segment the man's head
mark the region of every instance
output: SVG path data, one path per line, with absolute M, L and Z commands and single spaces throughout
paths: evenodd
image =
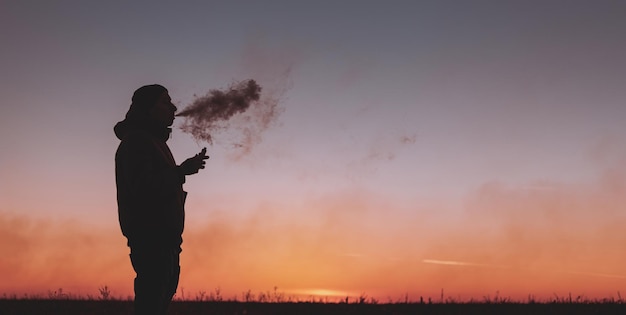
M 133 95 L 130 109 L 126 116 L 127 119 L 142 121 L 150 121 L 164 127 L 168 127 L 172 125 L 174 120 L 174 114 L 177 109 L 173 104 L 166 88 L 157 84 L 143 86 L 136 90 Z

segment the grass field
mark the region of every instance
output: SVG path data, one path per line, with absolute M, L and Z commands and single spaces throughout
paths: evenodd
M 522 314 L 567 314 L 572 315 L 581 314 L 626 314 L 626 305 L 620 301 L 594 301 L 572 302 L 561 300 L 556 300 L 551 302 L 531 303 L 521 303 L 508 301 L 492 302 L 487 301 L 460 303 L 453 302 L 435 303 L 384 303 L 334 302 L 330 303 L 316 302 L 253 302 L 231 301 L 173 301 L 168 314 L 175 315 L 197 315 L 201 314 L 230 315 L 261 315 L 280 314 L 317 315 L 378 314 L 382 315 L 427 314 L 464 315 L 479 314 L 483 315 L 496 314 L 509 314 L 513 315 Z M 132 301 L 127 300 L 63 299 L 0 299 L 0 314 L 5 315 L 47 314 L 54 315 L 71 315 L 75 314 L 94 315 L 116 314 L 123 315 L 132 315 Z

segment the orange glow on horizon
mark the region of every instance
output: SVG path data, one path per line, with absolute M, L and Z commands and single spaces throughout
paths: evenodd
M 438 205 L 421 205 L 414 216 L 393 216 L 393 204 L 364 193 L 352 192 L 314 201 L 300 212 L 310 214 L 313 219 L 286 215 L 292 213 L 277 205 L 265 207 L 245 218 L 216 213 L 207 222 L 191 221 L 185 232 L 180 264 L 182 268 L 179 297 L 193 298 L 194 292 L 209 291 L 219 287 L 224 298 L 241 297 L 242 292 L 267 292 L 276 287 L 285 294 L 336 297 L 366 295 L 381 300 L 395 300 L 407 295 L 415 299 L 421 297 L 439 297 L 443 288 L 445 296 L 459 300 L 498 295 L 524 300 L 530 295 L 538 299 L 574 294 L 592 298 L 606 298 L 624 290 L 626 279 L 621 270 L 626 253 L 621 250 L 626 240 L 623 230 L 626 220 L 622 215 L 626 201 L 625 185 L 617 185 L 615 180 L 626 181 L 611 175 L 608 187 L 602 179 L 597 186 L 584 188 L 553 185 L 553 189 L 515 190 L 499 184 L 486 184 L 466 199 L 462 218 L 453 222 L 444 217 L 424 217 L 423 213 L 436 212 Z M 131 297 L 133 273 L 128 257 L 128 249 L 117 227 L 86 226 L 74 221 L 35 219 L 0 211 L 0 239 L 3 251 L 13 253 L 0 259 L 0 269 L 5 279 L 0 285 L 0 293 L 40 294 L 60 288 L 67 292 L 96 295 L 99 287 L 107 285 L 115 296 Z M 383 204 L 386 211 L 377 210 Z

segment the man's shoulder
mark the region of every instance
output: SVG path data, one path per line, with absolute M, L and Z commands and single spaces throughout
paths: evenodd
M 144 151 L 154 147 L 154 141 L 151 135 L 147 131 L 139 130 L 132 130 L 127 133 L 123 138 L 119 144 L 118 151 Z
M 139 129 L 135 129 L 137 130 L 132 130 L 127 133 L 121 141 L 123 143 L 132 143 L 139 142 L 148 143 L 153 141 L 152 136 L 147 131 Z

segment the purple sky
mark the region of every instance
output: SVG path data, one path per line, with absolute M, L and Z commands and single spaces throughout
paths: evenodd
M 624 4 L 613 1 L 509 1 L 501 3 L 490 1 L 375 2 L 309 3 L 175 3 L 163 4 L 111 2 L 93 4 L 71 1 L 48 3 L 21 1 L 2 4 L 0 37 L 5 44 L 0 54 L 3 73 L 0 84 L 3 99 L 0 135 L 4 147 L 0 156 L 4 185 L 3 205 L 18 203 L 13 199 L 36 195 L 64 205 L 44 211 L 81 212 L 66 199 L 86 187 L 98 203 L 112 206 L 112 154 L 117 144 L 110 127 L 124 116 L 133 90 L 147 83 L 165 84 L 180 108 L 212 88 L 222 88 L 232 81 L 253 77 L 271 87 L 288 88 L 281 103 L 285 110 L 280 120 L 242 167 L 225 158 L 231 148 L 226 144 L 213 146 L 210 170 L 194 180 L 200 184 L 188 186 L 196 193 L 210 195 L 260 181 L 273 183 L 278 190 L 293 189 L 296 194 L 356 184 L 403 199 L 415 195 L 458 196 L 487 181 L 497 180 L 520 186 L 536 180 L 575 182 L 588 179 L 596 170 L 590 151 L 608 138 L 622 145 L 626 72 L 626 44 L 622 39 Z M 184 134 L 174 133 L 171 144 L 179 161 L 201 148 Z M 52 186 L 62 192 L 47 193 Z M 414 139 L 403 144 L 402 137 Z

